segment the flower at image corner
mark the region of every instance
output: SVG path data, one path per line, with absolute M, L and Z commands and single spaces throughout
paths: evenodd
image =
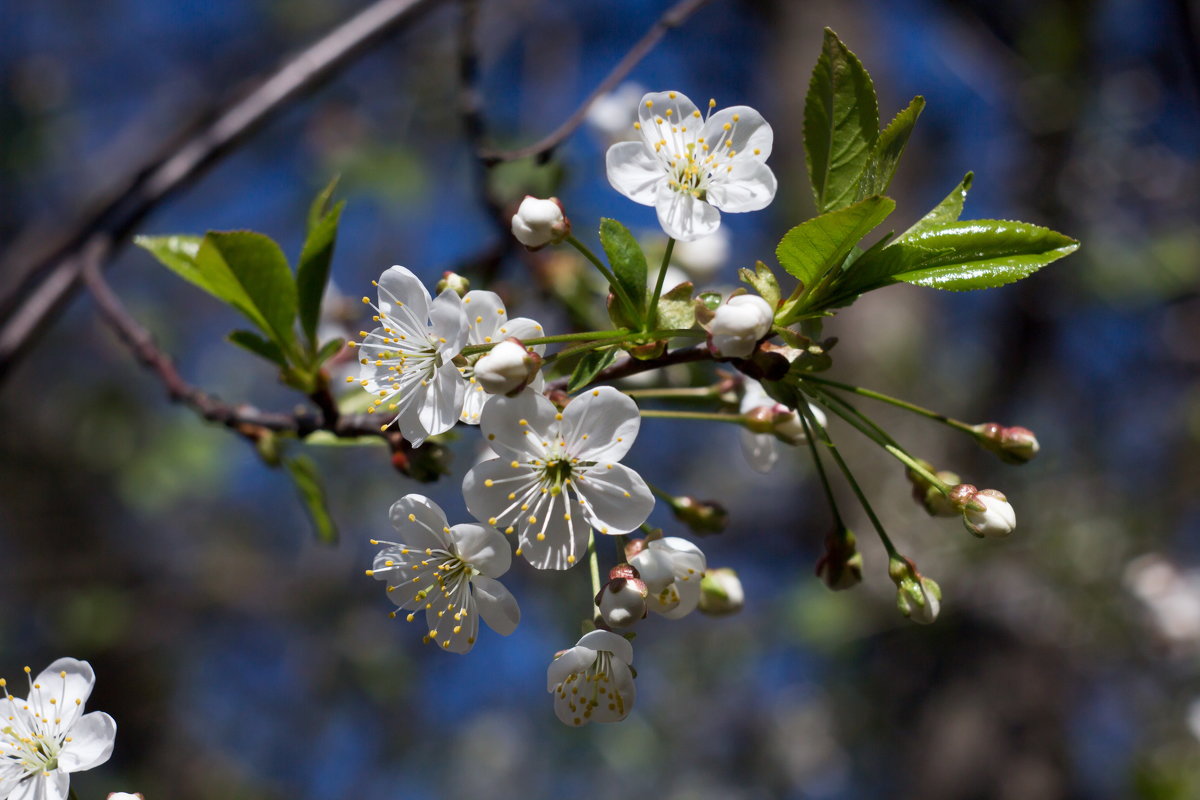
M 565 724 L 577 727 L 590 722 L 617 722 L 628 716 L 636 699 L 636 687 L 630 666 L 633 658 L 632 646 L 627 639 L 610 631 L 596 630 L 584 635 L 575 646 L 561 653 L 549 666 L 547 672 L 547 691 L 553 693 L 556 716 Z
M 529 389 L 514 398 L 495 396 L 484 408 L 480 424 L 489 446 L 500 456 L 477 465 L 464 478 L 463 491 L 468 509 L 478 519 L 518 537 L 518 553 L 539 569 L 569 569 L 583 558 L 591 528 L 612 535 L 630 532 L 647 520 L 655 500 L 644 480 L 634 470 L 618 463 L 630 449 L 641 425 L 635 401 L 609 386 L 586 391 L 572 400 L 561 413 L 547 398 Z
M 774 198 L 778 181 L 765 162 L 772 150 L 773 136 L 771 127 L 756 110 L 747 106 L 736 106 L 703 116 L 693 103 L 681 93 L 671 91 L 646 94 L 639 103 L 636 127 L 642 140 L 613 144 L 606 153 L 607 179 L 616 190 L 637 203 L 655 207 L 660 225 L 669 236 L 680 241 L 691 241 L 714 233 L 720 225 L 720 212 L 746 212 L 764 209 Z
M 6 680 L 0 682 L 6 696 L 0 702 L 4 717 L 0 731 L 0 800 L 67 800 L 71 774 L 90 769 L 106 762 L 112 753 L 117 725 L 108 714 L 101 712 L 83 713 L 95 681 L 95 675 L 89 663 L 71 658 L 61 658 L 30 680 L 28 696 L 24 699 L 10 695 Z
M 359 383 L 376 398 L 368 410 L 371 414 L 381 409 L 393 416 L 383 427 L 396 424 L 404 436 L 416 447 L 429 436 L 445 432 L 457 423 L 463 408 L 466 383 L 453 360 L 465 346 L 468 334 L 467 319 L 460 296 L 449 287 L 434 300 L 420 280 L 409 269 L 392 265 L 378 280 L 377 328 L 363 336 L 362 342 L 356 344 L 361 365 Z
M 512 565 L 509 543 L 496 530 L 472 523 L 449 526 L 443 510 L 427 497 L 410 493 L 392 505 L 389 516 L 401 540 L 396 542 L 372 540 L 373 544 L 387 545 L 375 557 L 373 568 L 366 573 L 387 583 L 388 598 L 401 609 L 409 611 L 407 621 L 413 621 L 417 613 L 423 610 L 429 631 L 426 639 L 451 652 L 467 653 L 477 640 L 480 616 L 496 632 L 506 636 L 512 633 L 521 618 L 515 597 L 496 579 Z

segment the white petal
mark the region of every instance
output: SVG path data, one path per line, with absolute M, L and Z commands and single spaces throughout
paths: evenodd
M 675 573 L 668 554 L 647 548 L 638 553 L 630 559 L 629 563 L 637 569 L 641 580 L 645 583 L 652 596 L 660 592 L 675 580 Z
M 640 429 L 640 414 L 636 404 L 629 396 L 611 387 L 605 386 L 590 390 L 575 398 L 564 410 L 561 429 L 568 453 L 585 461 L 619 461 L 630 449 Z
M 760 382 L 750 378 L 745 378 L 743 396 L 739 406 L 739 413 L 744 414 L 758 407 L 775 405 L 776 401 L 768 395 Z
M 477 639 L 479 617 L 474 597 L 469 587 L 464 583 L 459 590 L 462 594 L 456 593 L 449 602 L 449 607 L 456 609 L 461 601 L 465 615 L 457 621 L 447 609 L 447 603 L 435 604 L 426 611 L 426 622 L 433 640 L 438 648 L 459 654 L 465 654 L 472 649 Z M 437 615 L 440 610 L 444 612 L 442 616 Z
M 643 205 L 655 205 L 657 187 L 667 182 L 667 174 L 665 166 L 642 141 L 616 143 L 611 146 L 606 153 L 606 169 L 608 179 L 613 188 L 633 201 Z
M 541 441 L 557 434 L 556 416 L 558 411 L 551 402 L 543 396 L 527 389 L 515 398 L 496 396 L 484 408 L 480 420 L 481 429 L 489 446 L 503 458 L 526 460 L 531 457 L 538 457 L 543 451 Z
M 61 718 L 60 730 L 68 729 L 81 714 L 83 708 L 90 696 L 95 680 L 94 672 L 89 663 L 71 658 L 60 658 L 41 672 L 33 682 L 41 688 L 30 691 L 28 703 L 37 715 L 53 720 Z M 56 706 L 49 702 L 53 699 Z
M 466 392 L 467 382 L 454 364 L 446 363 L 435 371 L 427 386 L 419 387 L 425 394 L 418 408 L 417 419 L 423 429 L 430 435 L 440 434 L 452 428 L 458 421 L 462 410 Z
M 645 94 L 638 106 L 638 120 L 643 141 L 652 153 L 656 143 L 666 139 L 665 155 L 669 156 L 686 153 L 686 142 L 695 142 L 703 126 L 702 118 L 696 115 L 697 109 L 690 99 L 678 91 L 665 91 Z
M 463 480 L 463 495 L 468 510 L 475 518 L 488 525 L 504 529 L 515 523 L 522 499 L 528 496 L 531 489 L 539 484 L 539 479 L 530 468 L 520 465 L 514 468 L 511 461 L 505 457 L 481 462 L 469 471 Z
M 476 380 L 472 380 L 465 383 L 463 405 L 459 420 L 468 424 L 476 425 L 480 424 L 482 411 L 487 402 L 493 395 L 488 394 Z
M 541 324 L 529 318 L 520 317 L 509 320 L 496 330 L 501 337 L 515 337 L 523 341 L 528 339 L 545 337 L 544 329 Z M 544 344 L 530 346 L 529 349 L 541 355 L 545 350 Z
M 610 663 L 610 671 L 600 683 L 608 691 L 597 696 L 598 703 L 591 711 L 590 719 L 595 722 L 602 723 L 617 722 L 625 719 L 632 710 L 636 697 L 636 688 L 630 668 L 627 664 L 615 659 Z
M 770 126 L 756 109 L 746 106 L 732 106 L 711 114 L 701 134 L 710 145 L 714 153 L 724 153 L 729 149 L 764 162 L 772 151 L 773 132 Z M 730 124 L 731 128 L 727 133 L 724 129 L 724 124 Z M 728 147 L 723 143 L 727 140 L 732 142 Z M 735 123 L 734 116 L 739 117 Z
M 518 552 L 535 568 L 542 569 L 565 570 L 581 563 L 586 552 L 590 527 L 586 520 L 586 514 L 579 513 L 581 507 L 576 503 L 570 503 L 565 492 L 550 502 L 544 501 L 530 508 L 537 523 L 530 523 L 524 514 L 518 522 L 519 545 Z
M 396 418 L 396 424 L 405 439 L 411 443 L 413 447 L 418 447 L 431 435 L 420 422 L 419 415 L 422 405 L 415 402 L 406 409 L 401 411 L 400 415 Z
M 445 532 L 447 526 L 447 519 L 442 509 L 435 502 L 424 496 L 417 494 L 408 494 L 393 504 L 389 512 L 391 523 L 398 533 L 401 543 L 413 549 L 424 550 L 428 548 L 449 550 L 451 541 Z
M 678 580 L 673 584 L 680 600 L 672 608 L 658 611 L 663 616 L 668 619 L 679 619 L 695 610 L 699 602 L 701 593 L 701 587 L 700 583 L 701 573 L 688 580 Z
M 746 460 L 750 467 L 759 473 L 767 473 L 772 469 L 777 459 L 777 446 L 775 437 L 770 434 L 756 434 L 742 427 L 739 431 L 739 437 L 742 450 Z
M 382 274 L 378 281 L 379 311 L 393 317 L 399 321 L 416 319 L 423 328 L 428 317 L 431 297 L 421 281 L 407 268 L 397 265 L 391 267 Z
M 452 526 L 450 536 L 454 541 L 459 558 L 484 575 L 494 578 L 503 574 L 511 567 L 511 548 L 503 536 L 493 528 L 472 524 L 461 524 Z
M 672 190 L 667 182 L 658 185 L 654 204 L 660 225 L 669 236 L 680 241 L 691 241 L 711 234 L 717 230 L 720 224 L 720 213 L 709 203 L 699 200 L 689 193 Z
M 500 583 L 484 575 L 474 576 L 472 581 L 479 614 L 492 629 L 501 635 L 508 636 L 514 631 L 520 620 L 520 612 L 517 602 L 509 590 Z
M 707 190 L 707 201 L 718 209 L 728 212 L 748 212 L 762 209 L 771 203 L 777 191 L 777 181 L 772 171 L 764 164 L 749 159 L 737 158 L 732 165 L 732 171 L 723 166 L 715 172 Z
M 627 533 L 637 528 L 647 519 L 654 506 L 654 498 L 644 480 L 633 470 L 619 463 L 602 462 L 574 480 L 575 490 L 581 494 L 586 502 L 583 507 L 591 525 L 601 533 L 610 534 Z
M 462 299 L 454 290 L 447 288 L 431 304 L 429 314 L 432 335 L 439 340 L 438 351 L 448 360 L 459 353 L 466 344 L 468 331 L 467 316 L 463 308 Z
M 632 664 L 633 658 L 633 651 L 632 646 L 628 639 L 612 632 L 597 629 L 586 634 L 578 641 L 577 646 L 593 650 L 611 652 L 620 661 L 626 664 Z
M 462 298 L 468 326 L 468 343 L 473 344 L 483 344 L 498 340 L 495 332 L 508 320 L 503 301 L 496 293 L 485 290 L 471 290 Z
M 62 770 L 55 770 L 47 776 L 39 773 L 10 789 L 12 793 L 6 796 L 6 800 L 66 800 L 69 792 L 69 774 Z
M 666 537 L 650 542 L 648 546 L 651 550 L 665 554 L 668 558 L 677 577 L 689 577 L 695 574 L 702 574 L 706 568 L 706 558 L 702 550 L 692 542 L 680 537 Z
M 595 660 L 597 654 L 594 650 L 578 645 L 569 649 L 550 663 L 547 670 L 547 692 L 552 691 L 570 675 L 588 669 Z
M 83 716 L 69 731 L 71 741 L 67 742 L 58 757 L 60 770 L 69 773 L 90 769 L 107 761 L 111 755 L 115 742 L 116 724 L 112 717 L 103 712 L 93 712 Z

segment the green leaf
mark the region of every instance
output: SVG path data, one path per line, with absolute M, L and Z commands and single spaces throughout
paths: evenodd
M 639 322 L 644 316 L 646 302 L 648 269 L 644 254 L 639 244 L 627 228 L 615 219 L 602 218 L 600 230 L 600 239 L 616 279 L 626 296 L 637 306 L 634 310 Z
M 324 544 L 335 544 L 338 540 L 338 531 L 328 510 L 323 486 L 315 464 L 311 459 L 303 456 L 284 459 L 284 467 L 296 486 L 300 498 L 304 505 L 319 541 Z
M 807 221 L 787 232 L 779 243 L 776 253 L 782 267 L 802 282 L 804 289 L 810 296 L 827 273 L 840 266 L 855 245 L 872 230 L 888 217 L 895 207 L 894 201 L 887 197 L 875 196 L 839 210 L 830 212 Z
M 767 265 L 761 261 L 756 261 L 754 272 L 746 268 L 739 269 L 739 279 L 754 288 L 757 293 L 774 309 L 778 307 L 781 297 L 781 291 L 776 277 Z
M 973 182 L 973 173 L 968 172 L 956 188 L 933 209 L 897 238 L 898 242 L 914 237 L 927 230 L 935 228 L 945 224 L 957 221 L 961 215 L 967 194 Z
M 959 291 L 992 288 L 1014 282 L 1075 251 L 1079 242 L 1047 228 L 1026 223 L 998 220 L 956 221 L 931 229 L 884 249 L 900 251 L 903 257 L 898 262 L 904 269 L 893 274 L 894 279 L 913 284 L 946 290 Z
M 576 392 L 590 383 L 604 369 L 615 361 L 619 352 L 617 348 L 608 348 L 600 350 L 594 350 L 587 353 L 581 358 L 569 380 L 567 388 L 568 393 Z
M 301 327 L 309 342 L 315 346 L 322 301 L 328 280 L 341 214 L 346 202 L 342 201 L 310 227 L 299 260 L 296 277 L 299 312 Z
M 196 265 L 196 256 L 202 241 L 201 237 L 186 235 L 167 235 L 165 236 L 136 236 L 133 243 L 151 253 L 164 265 L 188 281 L 211 293 L 214 293 Z
M 277 344 L 252 332 L 244 330 L 235 330 L 226 337 L 230 342 L 282 367 L 287 367 L 287 362 L 283 352 Z
M 818 211 L 823 212 L 845 207 L 854 201 L 859 177 L 866 167 L 879 137 L 878 105 L 872 81 L 859 59 L 844 45 L 833 31 L 827 28 L 821 53 L 812 74 L 805 102 L 804 133 L 806 160 Z
M 918 118 L 925 106 L 925 99 L 917 95 L 889 124 L 881 133 L 871 156 L 858 182 L 857 198 L 861 199 L 872 195 L 883 194 L 889 186 L 895 174 L 899 161 Z
M 329 213 L 329 204 L 336 188 L 340 181 L 340 175 L 335 175 L 329 182 L 315 197 L 310 205 L 307 217 L 307 225 L 306 230 L 310 234 Z
M 692 300 L 693 283 L 685 282 L 674 287 L 669 291 L 662 294 L 659 299 L 657 309 L 658 327 L 667 329 L 689 329 L 694 326 L 696 318 Z
M 332 339 L 321 346 L 317 353 L 315 362 L 318 366 L 338 354 L 346 345 L 346 340 L 340 339 Z
M 210 232 L 204 237 L 196 257 L 196 265 L 214 294 L 237 308 L 286 352 L 294 347 L 294 333 L 292 327 L 297 312 L 297 290 L 287 260 L 276 243 L 264 235 L 247 231 Z

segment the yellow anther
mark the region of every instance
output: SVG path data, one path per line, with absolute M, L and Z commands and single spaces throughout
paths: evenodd
M 573 564 L 575 561 L 575 556 L 573 555 L 568 555 L 567 560 L 569 564 Z
M 491 488 L 494 484 L 494 480 L 492 479 L 486 479 L 485 481 L 485 485 L 486 487 Z
M 695 110 L 692 116 L 697 118 L 701 117 L 701 113 L 697 110 Z
M 727 131 L 731 130 L 731 126 L 732 127 L 730 123 L 727 123 L 723 124 L 723 130 Z
M 499 520 L 495 517 L 490 517 L 488 520 L 488 524 L 493 526 L 497 525 L 498 521 Z
M 366 576 L 373 576 L 374 574 L 374 570 L 370 569 L 368 569 L 364 571 Z
M 640 130 L 641 128 L 640 122 L 638 122 L 634 121 L 633 126 L 636 130 Z
M 361 298 L 363 303 L 369 305 L 370 303 L 370 299 L 365 296 Z
M 653 107 L 653 101 L 648 99 L 645 103 L 645 107 L 649 108 Z
M 514 468 L 519 468 L 520 465 L 518 461 L 514 460 L 511 463 L 511 467 Z

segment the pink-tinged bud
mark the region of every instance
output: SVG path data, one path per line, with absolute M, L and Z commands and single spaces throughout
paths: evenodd
M 1012 533 L 1016 525 L 1015 511 L 1002 492 L 986 488 L 976 493 L 973 499 L 975 504 L 983 505 L 983 511 L 969 506 L 963 509 L 964 523 L 969 531 L 978 537 L 1003 537 Z
M 745 427 L 751 432 L 761 434 L 773 434 L 776 414 L 775 408 L 769 404 L 751 409 L 743 415 Z
M 907 472 L 907 476 L 913 486 L 913 498 L 920 503 L 930 516 L 943 517 L 952 517 L 959 514 L 960 510 L 942 491 L 918 472 L 910 468 Z M 961 480 L 958 474 L 945 470 L 935 472 L 932 464 L 922 460 L 917 461 L 929 472 L 934 474 L 944 485 L 957 486 Z
M 474 378 L 487 393 L 513 396 L 525 388 L 533 379 L 540 369 L 542 360 L 538 354 L 530 351 L 514 336 L 495 345 L 474 364 Z
M 774 311 L 768 302 L 760 296 L 745 294 L 732 297 L 715 309 L 713 318 L 708 324 L 710 347 L 719 357 L 730 358 L 750 356 L 756 345 L 771 329 L 774 319 Z
M 439 295 L 447 289 L 451 289 L 457 293 L 460 297 L 465 295 L 469 291 L 470 283 L 467 278 L 452 271 L 445 271 L 442 278 L 437 282 L 435 295 Z
M 947 496 L 949 500 L 957 509 L 963 510 L 973 506 L 977 510 L 982 510 L 978 505 L 975 500 L 978 490 L 975 486 L 970 484 L 961 483 L 952 487 L 951 491 Z
M 862 555 L 857 549 L 855 536 L 849 529 L 834 529 L 825 539 L 825 552 L 816 564 L 816 575 L 832 590 L 837 591 L 849 589 L 861 582 L 862 578 L 863 562 Z
M 516 214 L 512 217 L 511 230 L 517 240 L 531 250 L 536 250 L 549 244 L 557 243 L 570 234 L 571 227 L 557 198 L 542 199 L 526 196 L 520 205 Z
M 897 607 L 903 615 L 920 624 L 930 624 L 935 621 L 939 613 L 942 596 L 940 588 L 936 582 L 920 574 L 912 561 L 902 556 L 893 556 L 889 563 L 889 575 L 897 586 Z
M 691 497 L 685 496 L 677 498 L 672 510 L 676 518 L 684 524 L 693 532 L 699 535 L 723 533 L 728 523 L 728 511 L 720 504 L 714 501 L 701 501 Z
M 638 576 L 637 570 L 629 564 L 619 564 L 610 571 L 610 579 L 601 590 L 595 599 L 601 617 L 605 624 L 612 628 L 628 627 L 646 616 L 648 590 L 646 585 Z
M 981 446 L 997 455 L 1005 462 L 1018 464 L 1027 462 L 1036 456 L 1040 449 L 1036 436 L 1030 429 L 1019 426 L 1005 427 L 993 422 L 976 425 L 973 429 L 979 435 L 977 441 Z
M 741 611 L 744 605 L 744 589 L 736 572 L 730 568 L 707 569 L 701 581 L 701 593 L 698 606 L 699 611 L 708 615 L 717 616 L 733 614 Z

